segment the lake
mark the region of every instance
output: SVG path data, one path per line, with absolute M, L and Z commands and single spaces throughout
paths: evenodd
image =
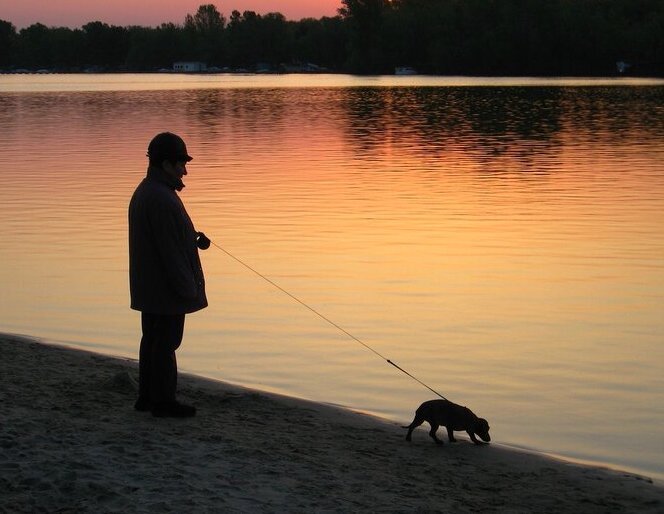
M 436 395 L 386 362 L 388 358 L 448 399 L 467 406 L 490 421 L 494 441 L 583 461 L 602 463 L 664 479 L 664 81 L 641 79 L 575 79 L 210 75 L 139 75 L 0 75 L 0 147 L 5 185 L 0 193 L 1 241 L 0 331 L 29 335 L 107 354 L 137 358 L 140 315 L 128 309 L 126 210 L 132 192 L 145 173 L 147 143 L 157 133 L 168 129 L 183 136 L 193 157 L 181 196 L 196 225 L 218 245 L 202 253 L 211 307 L 188 317 L 184 343 L 178 354 L 180 369 L 216 379 L 369 412 L 407 425 L 419 403 Z M 359 340 L 353 339 L 232 258 L 229 253 Z

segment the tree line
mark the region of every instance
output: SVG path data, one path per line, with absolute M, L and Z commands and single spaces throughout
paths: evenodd
M 604 75 L 616 73 L 616 62 L 623 61 L 637 74 L 664 75 L 664 0 L 343 0 L 337 16 L 289 21 L 281 13 L 232 12 L 227 19 L 214 4 L 201 5 L 196 13 L 187 15 L 182 24 L 165 23 L 158 27 L 116 26 L 94 21 L 77 28 L 50 27 L 37 23 L 18 31 L 9 21 L 0 20 L 0 69 L 9 71 L 21 68 L 61 71 L 82 71 L 88 69 L 111 71 L 150 71 L 171 67 L 176 61 L 201 61 L 213 67 L 254 70 L 258 63 L 274 71 L 307 63 L 314 63 L 331 71 L 358 73 L 393 73 L 396 66 L 410 66 L 422 73 L 488 75 Z

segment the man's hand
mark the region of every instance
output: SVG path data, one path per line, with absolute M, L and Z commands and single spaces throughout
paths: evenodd
M 202 250 L 206 250 L 210 247 L 211 241 L 203 232 L 198 232 L 197 235 L 196 239 L 197 247 Z

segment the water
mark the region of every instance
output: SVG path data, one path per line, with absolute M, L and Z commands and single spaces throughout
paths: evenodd
M 453 401 L 467 405 L 491 422 L 494 440 L 581 460 L 595 461 L 663 479 L 664 365 L 664 82 L 643 80 L 527 79 L 313 76 L 50 75 L 46 76 L 0 76 L 0 140 L 4 185 L 0 193 L 1 259 L 0 331 L 28 334 L 114 355 L 136 357 L 140 316 L 128 309 L 126 206 L 146 168 L 146 145 L 155 133 L 169 129 L 184 136 L 193 157 L 182 196 L 195 223 L 215 242 Z M 214 247 L 202 254 L 211 308 L 188 317 L 185 340 L 178 357 L 182 369 L 215 378 L 374 413 L 406 424 L 417 404 L 435 396 Z

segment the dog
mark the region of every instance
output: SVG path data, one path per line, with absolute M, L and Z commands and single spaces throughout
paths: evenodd
M 470 409 L 442 399 L 426 401 L 417 408 L 414 419 L 410 425 L 402 428 L 408 428 L 406 440 L 410 442 L 413 430 L 427 420 L 431 427 L 429 434 L 439 446 L 445 443 L 436 437 L 436 432 L 439 426 L 446 426 L 449 442 L 456 442 L 453 431 L 466 431 L 473 443 L 478 445 L 485 444 L 477 440 L 476 435 L 488 443 L 491 439 L 489 433 L 490 427 L 486 419 L 477 417 Z

